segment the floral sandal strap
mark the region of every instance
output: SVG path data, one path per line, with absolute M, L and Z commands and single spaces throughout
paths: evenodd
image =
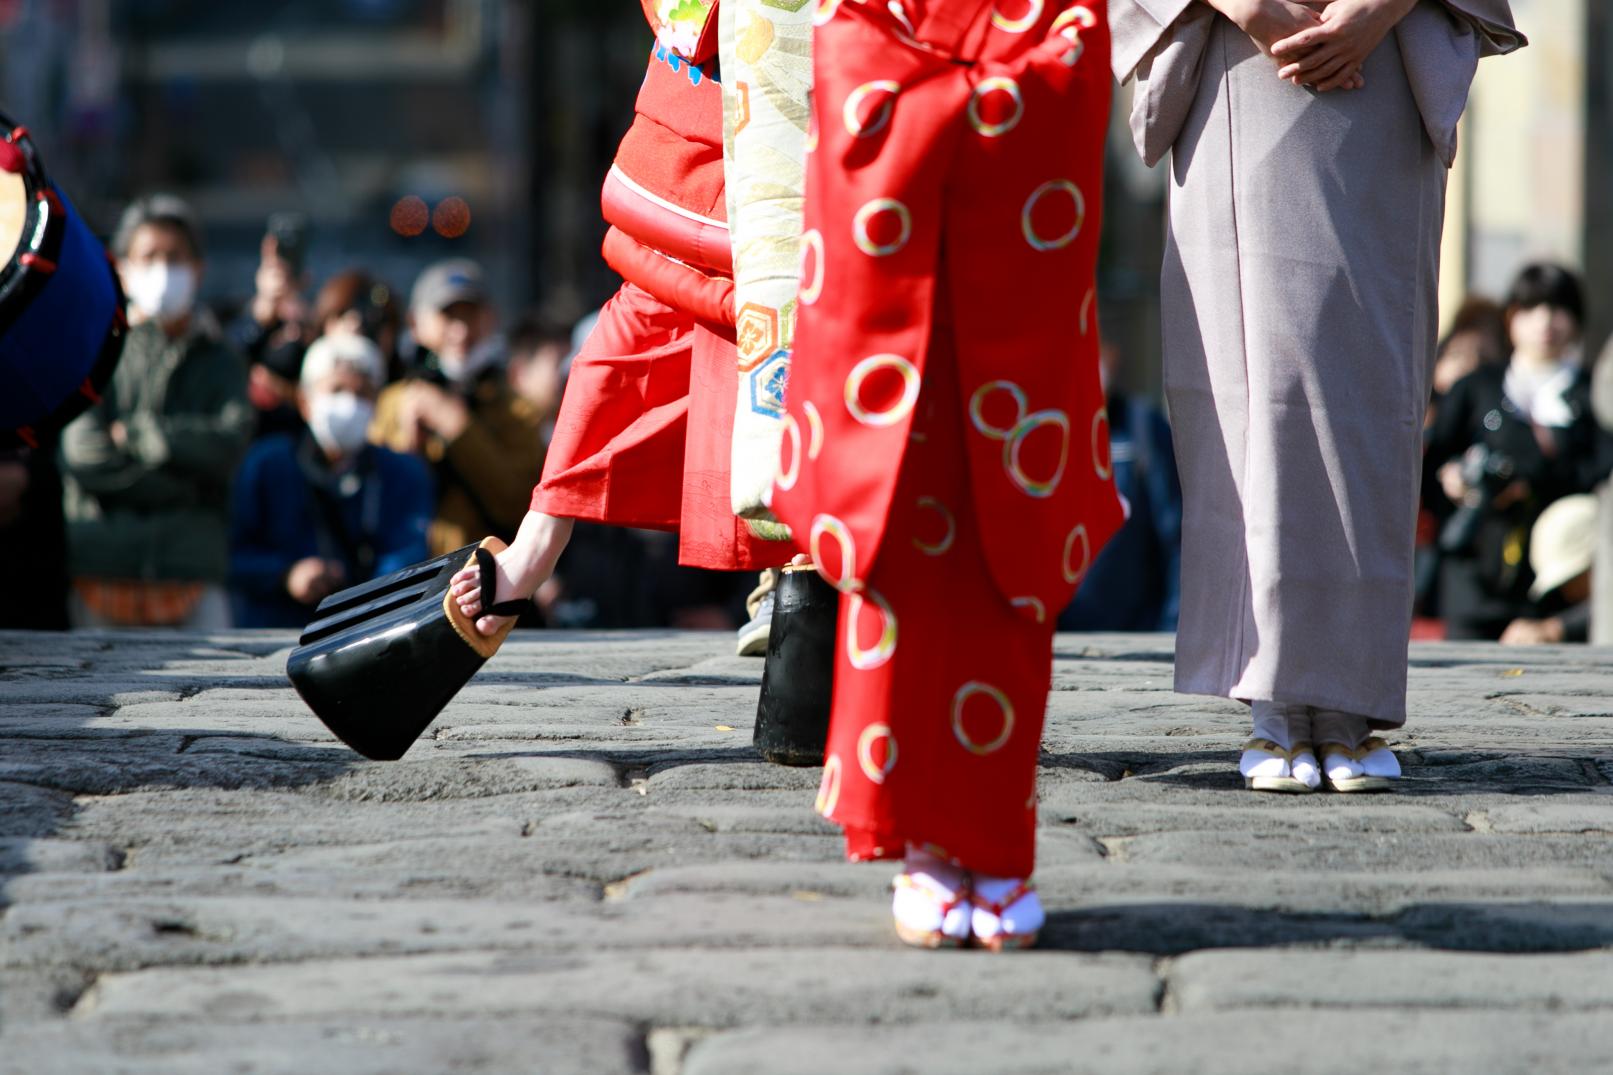
M 1028 880 L 1023 880 L 1008 895 L 998 902 L 982 902 L 971 895 L 970 903 L 975 907 L 986 911 L 1000 918 L 1007 909 L 1035 891 L 1035 885 Z

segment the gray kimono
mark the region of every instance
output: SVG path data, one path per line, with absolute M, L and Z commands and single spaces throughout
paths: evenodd
M 1150 165 L 1171 151 L 1169 233 L 1162 274 L 1164 367 L 1185 500 L 1177 690 L 1320 707 L 1364 715 L 1379 729 L 1404 723 L 1421 437 L 1435 344 L 1438 262 L 1447 169 L 1454 156 L 1457 126 L 1479 56 L 1522 46 L 1505 0 L 1422 0 L 1364 64 L 1365 89 L 1320 94 L 1278 80 L 1275 63 L 1231 22 L 1194 0 L 1109 0 L 1115 75 L 1138 78 L 1131 123 L 1138 150 Z

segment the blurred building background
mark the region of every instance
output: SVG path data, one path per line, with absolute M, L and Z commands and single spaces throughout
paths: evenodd
M 630 114 L 649 41 L 637 2 L 618 0 L 0 0 L 0 109 L 31 127 L 56 178 L 100 231 L 110 230 L 119 206 L 138 191 L 166 187 L 194 201 L 211 238 L 209 295 L 223 299 L 248 293 L 264 223 L 273 211 L 300 210 L 311 221 L 307 261 L 313 279 L 362 263 L 403 289 L 426 261 L 453 251 L 486 263 L 506 311 L 557 298 L 580 310 L 604 299 L 615 283 L 599 258 L 598 186 Z M 1469 289 L 1498 296 L 1522 260 L 1547 255 L 1587 272 L 1591 347 L 1613 332 L 1613 8 L 1604 0 L 1514 0 L 1514 10 L 1534 45 L 1513 58 L 1482 64 L 1451 185 L 1443 289 L 1448 309 Z M 1136 162 L 1123 121 L 1113 127 L 1101 285 L 1106 331 L 1122 348 L 1133 389 L 1158 390 L 1158 274 L 1165 176 Z
M 580 301 L 599 300 L 611 287 L 598 256 L 597 182 L 626 123 L 642 67 L 645 34 L 636 8 L 563 0 L 0 0 L 0 109 L 31 128 L 52 174 L 99 231 L 109 232 L 123 203 L 140 191 L 168 188 L 193 202 L 210 237 L 208 292 L 215 299 L 248 293 L 266 220 L 275 211 L 300 211 L 309 221 L 307 267 L 315 280 L 360 263 L 405 289 L 422 265 L 449 252 L 476 257 L 488 267 L 505 309 L 518 309 L 538 295 L 571 288 Z

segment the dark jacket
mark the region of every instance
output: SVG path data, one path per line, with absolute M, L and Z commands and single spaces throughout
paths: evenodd
M 235 482 L 230 539 L 230 579 L 237 627 L 300 627 L 309 622 L 313 609 L 292 599 L 284 586 L 289 569 L 300 560 L 315 556 L 344 563 L 347 585 L 355 585 L 428 558 L 426 535 L 435 508 L 431 477 L 420 459 L 372 446 L 362 449 L 352 469 L 333 475 L 311 437 L 280 434 L 259 439 L 248 455 Z
M 1160 410 L 1145 401 L 1113 396 L 1107 401 L 1111 424 L 1111 455 L 1116 486 L 1131 506 L 1131 516 L 1100 553 L 1073 600 L 1058 620 L 1060 629 L 1079 631 L 1175 631 L 1179 612 L 1182 498 L 1169 425 Z
M 184 336 L 172 341 L 154 324 L 146 323 L 129 330 L 120 362 L 99 404 L 71 423 L 63 433 L 61 450 L 72 575 L 107 579 L 224 582 L 228 567 L 229 482 L 253 432 L 254 418 L 247 396 L 245 362 L 220 339 L 215 327 L 198 318 Z M 123 424 L 128 438 L 120 448 L 110 434 L 114 423 Z
M 1497 638 L 1510 620 L 1531 614 L 1527 592 L 1533 578 L 1528 563 L 1529 531 L 1544 508 L 1563 496 L 1590 491 L 1609 471 L 1608 445 L 1591 412 L 1589 376 L 1582 371 L 1562 396 L 1572 416 L 1567 425 L 1550 427 L 1533 425 L 1504 395 L 1506 365 L 1483 366 L 1456 383 L 1437 404 L 1433 423 L 1428 431 L 1423 480 L 1423 500 L 1441 524 L 1446 546 L 1453 532 L 1450 521 L 1460 508 L 1445 496 L 1437 474 L 1444 464 L 1463 457 L 1472 445 L 1482 445 L 1506 475 L 1492 479 L 1491 495 L 1515 481 L 1524 484 L 1525 495 L 1500 510 L 1487 502 L 1479 513 L 1472 540 L 1458 548 L 1442 547 L 1439 577 L 1439 613 L 1451 638 Z

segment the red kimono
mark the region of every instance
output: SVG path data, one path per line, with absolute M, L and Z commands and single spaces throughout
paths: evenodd
M 602 253 L 626 282 L 601 310 L 596 328 L 575 357 L 532 509 L 556 516 L 680 532 L 680 561 L 688 566 L 733 570 L 775 566 L 789 558 L 789 547 L 757 538 L 732 512 L 729 492 L 730 448 L 737 377 L 731 252 L 724 197 L 721 88 L 716 78 L 714 33 L 699 39 L 696 63 L 657 43 L 637 102 L 635 120 L 620 146 L 602 193 L 602 209 L 610 226 Z
M 1102 160 L 1111 86 L 1102 0 L 905 0 L 901 3 L 821 0 L 815 33 L 814 134 L 810 134 L 800 304 L 780 466 L 770 505 L 842 595 L 833 711 L 819 810 L 845 828 L 852 859 L 899 857 L 911 842 L 986 875 L 1028 876 L 1034 863 L 1036 764 L 1049 684 L 1054 620 L 1124 513 L 1111 479 L 1107 419 L 1098 374 L 1094 275 L 1100 224 Z

